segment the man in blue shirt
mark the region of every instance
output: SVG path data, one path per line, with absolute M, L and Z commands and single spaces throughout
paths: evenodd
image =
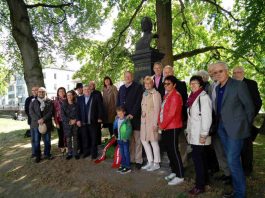
M 216 104 L 217 114 L 219 122 L 218 127 L 218 134 L 224 147 L 227 158 L 228 165 L 231 173 L 233 186 L 233 193 L 225 194 L 224 197 L 229 197 L 244 198 L 246 195 L 246 183 L 244 174 L 240 158 L 240 154 L 243 146 L 243 142 L 245 138 L 250 136 L 250 127 L 253 121 L 255 111 L 254 107 L 249 91 L 245 82 L 235 80 L 229 77 L 228 66 L 223 62 L 219 62 L 215 64 L 214 70 L 214 74 L 216 79 L 220 84 L 216 88 L 217 97 L 216 100 Z

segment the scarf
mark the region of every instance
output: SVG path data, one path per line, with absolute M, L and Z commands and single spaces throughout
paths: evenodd
M 42 99 L 38 97 L 37 98 L 37 99 L 40 103 L 40 110 L 43 111 L 45 107 L 45 105 L 46 97 L 42 98 Z
M 203 88 L 200 88 L 198 91 L 194 92 L 192 92 L 188 98 L 187 102 L 187 106 L 190 107 L 191 107 L 193 103 L 203 90 Z

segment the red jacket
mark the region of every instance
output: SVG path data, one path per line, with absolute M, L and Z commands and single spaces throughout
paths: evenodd
M 168 94 L 164 96 L 164 100 L 166 100 L 166 101 L 163 108 L 163 105 L 161 108 L 161 112 L 159 116 L 158 120 L 159 128 L 160 128 L 164 130 L 180 128 L 182 128 L 182 106 L 183 104 L 181 95 L 175 90 L 173 90 L 168 96 Z M 162 113 L 163 116 L 160 116 L 161 114 Z

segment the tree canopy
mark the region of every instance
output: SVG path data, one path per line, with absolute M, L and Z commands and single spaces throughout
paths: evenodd
M 34 0 L 24 0 L 32 29 L 33 35 L 38 44 L 40 61 L 43 66 L 53 63 L 58 55 L 66 62 L 72 59 L 78 59 L 83 66 L 74 76 L 86 82 L 93 79 L 100 84 L 104 76 L 108 75 L 115 81 L 121 80 L 123 71 L 134 67 L 129 56 L 134 52 L 134 45 L 141 35 L 140 21 L 145 16 L 150 16 L 154 24 L 154 34 L 157 30 L 157 19 L 156 4 L 160 1 L 171 4 L 172 18 L 172 45 L 175 74 L 181 79 L 188 77 L 196 70 L 206 69 L 208 64 L 219 60 L 226 61 L 231 68 L 238 65 L 244 66 L 247 77 L 257 80 L 264 102 L 265 84 L 264 78 L 265 68 L 264 50 L 265 44 L 264 40 L 265 36 L 265 2 L 261 0 L 235 0 L 232 8 L 224 8 L 221 0 L 179 0 L 175 1 L 165 0 L 113 0 L 109 1 L 97 0 L 81 0 L 77 1 L 47 0 L 40 1 Z M 11 24 L 9 19 L 10 11 L 5 0 L 0 2 L 0 31 L 6 36 L 0 41 L 3 47 L 2 54 L 5 59 L 16 71 L 19 67 L 23 71 L 21 55 L 11 33 Z M 100 28 L 103 23 L 111 18 L 117 10 L 117 16 L 114 20 L 112 37 L 105 41 L 98 41 L 90 37 Z M 154 39 L 152 44 L 155 48 L 158 44 Z

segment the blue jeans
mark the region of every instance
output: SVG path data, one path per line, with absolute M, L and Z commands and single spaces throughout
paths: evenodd
M 246 193 L 246 182 L 240 158 L 241 151 L 243 146 L 243 140 L 245 139 L 232 139 L 227 133 L 227 132 L 224 127 L 223 123 L 220 122 L 218 128 L 218 133 L 220 137 L 222 143 L 224 147 L 224 150 L 226 155 L 229 168 L 231 172 L 232 179 L 235 196 L 237 198 L 244 198 Z
M 32 129 L 30 129 L 31 139 L 32 155 L 35 156 L 36 154 L 35 155 L 34 143 L 34 130 Z
M 41 136 L 42 136 L 44 143 L 44 156 L 48 157 L 52 154 L 50 154 L 51 146 L 51 132 L 47 131 L 44 135 L 40 134 L 39 130 L 37 129 L 39 128 L 33 128 L 34 138 L 34 151 L 36 156 L 39 157 L 41 156 L 41 152 L 40 147 Z
M 122 140 L 118 140 L 118 144 L 120 149 L 120 154 L 122 158 L 121 159 L 121 166 L 125 168 L 130 168 L 130 154 L 129 147 L 130 143 L 129 145 L 129 140 L 126 141 L 126 142 Z

